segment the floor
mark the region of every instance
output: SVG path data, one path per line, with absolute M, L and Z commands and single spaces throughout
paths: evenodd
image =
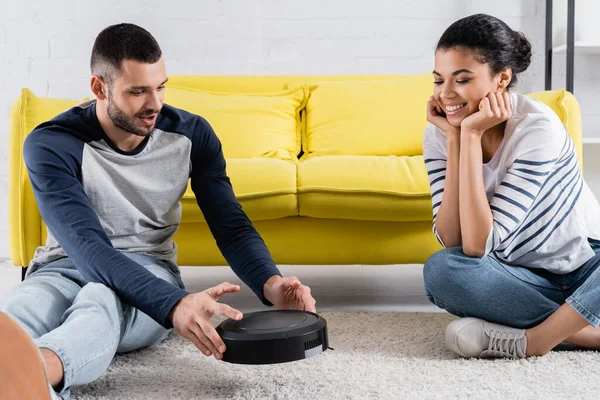
M 446 348 L 444 337 L 445 327 L 455 318 L 446 313 L 364 312 L 344 312 L 323 310 L 320 314 L 327 321 L 329 349 L 317 356 L 291 363 L 267 365 L 245 365 L 222 362 L 200 355 L 193 343 L 173 334 L 172 339 L 150 349 L 119 355 L 100 378 L 89 385 L 74 388 L 72 400 L 95 400 L 116 399 L 139 400 L 177 400 L 210 399 L 253 400 L 276 399 L 281 400 L 312 399 L 337 400 L 413 399 L 598 399 L 596 384 L 600 367 L 600 352 L 552 352 L 546 356 L 519 360 L 463 360 Z
M 305 284 L 310 286 L 317 303 L 317 308 L 344 311 L 380 311 L 437 312 L 442 311 L 427 301 L 423 288 L 422 265 L 418 264 L 371 266 L 354 265 L 348 266 L 280 266 L 281 272 L 287 276 L 296 276 Z M 197 292 L 226 281 L 243 286 L 240 292 L 222 297 L 221 302 L 226 303 L 244 312 L 262 309 L 263 305 L 256 297 L 235 275 L 229 267 L 181 267 L 182 276 L 187 289 L 191 292 Z M 15 267 L 7 260 L 0 260 L 0 300 L 4 297 L 10 289 L 19 283 L 21 278 L 20 269 Z

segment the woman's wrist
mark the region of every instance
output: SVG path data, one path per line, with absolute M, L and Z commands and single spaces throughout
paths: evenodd
M 453 132 L 449 134 L 446 134 L 446 142 L 447 146 L 449 145 L 456 144 L 460 144 L 461 136 L 460 131 L 456 132 Z
M 482 135 L 481 133 L 472 130 L 466 129 L 462 129 L 460 135 L 460 141 L 463 143 L 470 143 L 475 142 L 480 144 Z

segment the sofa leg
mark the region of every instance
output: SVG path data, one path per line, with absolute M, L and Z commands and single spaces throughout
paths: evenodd
M 22 267 L 22 282 L 25 278 L 28 267 Z

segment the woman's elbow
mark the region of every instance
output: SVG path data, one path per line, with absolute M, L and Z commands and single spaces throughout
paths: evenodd
M 440 241 L 443 247 L 447 248 L 456 247 L 460 247 L 461 245 L 461 239 L 460 234 L 458 235 L 453 235 L 450 233 L 442 232 L 438 229 L 437 233 Z
M 486 253 L 485 252 L 485 248 L 483 247 L 478 246 L 469 244 L 465 244 L 464 246 L 463 244 L 463 252 L 466 256 L 479 258 L 483 257 Z

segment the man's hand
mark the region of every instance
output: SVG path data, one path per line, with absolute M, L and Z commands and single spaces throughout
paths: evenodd
M 176 304 L 170 314 L 171 320 L 176 331 L 183 336 L 194 343 L 199 350 L 207 356 L 214 355 L 216 359 L 220 360 L 226 348 L 224 343 L 212 325 L 210 320 L 213 315 L 224 315 L 235 320 L 242 320 L 242 313 L 228 305 L 217 302 L 218 298 L 224 294 L 236 292 L 240 290 L 239 286 L 224 282 L 217 286 L 198 293 L 191 294 L 184 297 Z
M 297 277 L 282 277 L 278 275 L 274 275 L 265 282 L 263 289 L 264 296 L 268 300 L 278 309 L 289 309 L 316 312 L 316 300 L 312 297 L 310 288 L 301 284 Z

